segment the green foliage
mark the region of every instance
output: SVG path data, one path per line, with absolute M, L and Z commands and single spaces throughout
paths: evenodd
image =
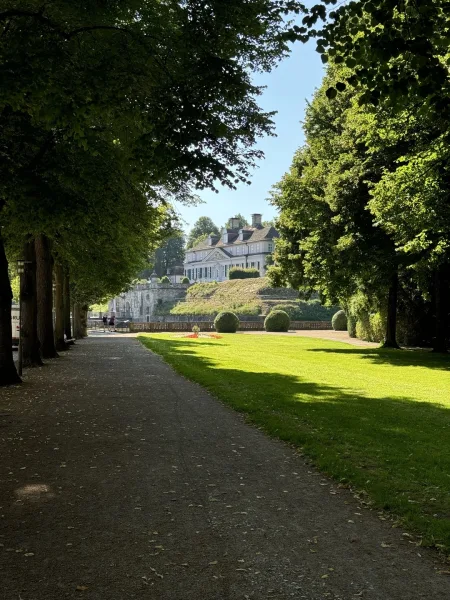
M 443 550 L 450 552 L 450 520 L 434 516 L 450 514 L 450 374 L 447 357 L 428 352 L 403 352 L 374 348 L 362 348 L 306 337 L 252 335 L 232 336 L 205 344 L 161 334 L 138 338 L 150 349 L 160 354 L 183 375 L 205 387 L 220 399 L 247 416 L 248 420 L 274 437 L 295 445 L 314 461 L 317 468 L 341 483 L 348 483 L 355 489 L 363 490 L 374 508 L 387 510 L 401 519 L 403 526 L 419 534 L 422 545 L 440 545 Z
M 202 216 L 196 221 L 187 238 L 187 242 L 186 244 L 188 249 L 193 247 L 199 244 L 207 239 L 210 234 L 219 235 L 219 229 L 213 222 L 210 218 L 206 216 Z
M 160 277 L 159 283 L 164 284 L 169 284 L 171 283 L 169 277 L 165 276 L 164 275 L 161 279 Z
M 185 252 L 184 248 L 185 242 L 184 237 L 181 231 L 176 231 L 175 234 L 170 236 L 163 244 L 163 245 L 156 249 L 155 253 L 149 258 L 149 262 L 152 266 L 151 272 L 146 276 L 149 277 L 153 271 L 160 277 L 164 276 L 172 268 L 183 264 L 185 256 Z
M 340 310 L 333 315 L 331 323 L 332 323 L 333 330 L 338 331 L 346 331 L 347 329 L 347 318 L 346 314 L 344 310 Z
M 266 331 L 273 332 L 287 332 L 289 329 L 290 321 L 290 317 L 285 311 L 281 310 L 272 310 L 266 317 L 264 321 L 264 327 Z
M 221 312 L 215 317 L 214 322 L 214 326 L 217 332 L 222 333 L 235 333 L 239 327 L 239 319 L 234 313 L 230 312 Z
M 13 297 L 12 301 L 15 303 L 19 303 L 20 287 L 20 276 L 16 275 L 12 277 L 10 281 Z
M 182 278 L 181 281 L 182 284 L 188 284 L 189 286 L 190 282 L 189 278 L 185 276 L 185 277 Z
M 299 300 L 295 302 L 290 301 L 282 304 L 277 304 L 272 307 L 272 310 L 282 310 L 286 312 L 292 321 L 330 321 L 333 315 L 339 307 L 327 307 L 322 305 L 319 300 L 315 299 L 307 301 Z
M 357 322 L 357 318 L 350 314 L 347 314 L 347 330 L 350 338 L 357 338 L 356 328 Z
M 260 277 L 260 273 L 259 273 L 258 269 L 252 268 L 246 268 L 232 267 L 229 272 L 229 280 L 238 279 L 243 279 L 256 278 Z
M 93 312 L 104 313 L 108 312 L 108 303 L 106 302 L 104 303 L 92 304 L 89 308 L 90 311 Z

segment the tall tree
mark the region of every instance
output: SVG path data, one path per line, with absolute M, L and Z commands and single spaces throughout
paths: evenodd
M 202 241 L 207 238 L 210 234 L 219 235 L 219 229 L 210 218 L 206 216 L 202 216 L 195 222 L 191 230 L 188 235 L 187 240 L 187 248 L 191 248 Z
M 60 152 L 75 144 L 95 157 L 103 143 L 116 145 L 123 153 L 135 183 L 147 194 L 165 187 L 184 193 L 189 186 L 214 187 L 216 180 L 231 187 L 248 180 L 249 170 L 262 153 L 252 147 L 257 138 L 272 131 L 271 115 L 262 111 L 255 100 L 262 90 L 253 85 L 249 73 L 253 70 L 270 70 L 288 51 L 287 43 L 290 26 L 285 17 L 288 12 L 301 10 L 301 4 L 293 0 L 254 0 L 249 3 L 213 0 L 206 5 L 192 0 L 183 3 L 152 0 L 138 6 L 131 0 L 120 3 L 91 3 L 87 6 L 63 0 L 41 5 L 34 2 L 20 3 L 4 0 L 0 14 L 0 74 L 3 82 L 0 91 L 0 130 L 2 157 L 0 168 L 0 211 L 9 210 L 13 202 L 30 191 L 30 184 L 37 192 L 33 208 L 28 214 L 44 216 L 49 197 L 54 199 L 63 177 L 60 168 L 58 185 L 47 181 L 45 190 L 37 188 L 43 161 L 56 147 Z M 5 273 L 0 274 L 0 293 L 5 299 L 12 294 Z M 2 336 L 0 355 L 7 355 L 10 342 Z M 1 328 L 7 332 L 6 311 L 0 311 Z M 43 234 L 30 220 L 30 228 L 37 237 Z
M 182 265 L 185 257 L 185 241 L 182 233 L 178 232 L 177 234 L 169 238 L 161 247 L 156 250 L 152 260 L 154 266 L 154 270 L 159 277 L 166 275 L 169 269 L 175 266 Z
M 330 303 L 340 302 L 344 304 L 359 290 L 371 298 L 373 307 L 386 314 L 388 326 L 385 332 L 385 346 L 396 347 L 396 321 L 397 307 L 396 298 L 398 265 L 394 243 L 386 232 L 376 226 L 368 207 L 370 199 L 370 182 L 379 180 L 383 171 L 378 158 L 369 155 L 364 139 L 368 116 L 358 108 L 357 98 L 351 93 L 341 94 L 330 103 L 325 95 L 330 84 L 342 75 L 341 68 L 330 70 L 307 112 L 305 127 L 307 146 L 297 153 L 290 173 L 285 176 L 274 193 L 273 202 L 281 211 L 278 226 L 283 238 L 277 242 L 275 257 L 277 265 L 269 271 L 274 280 L 287 280 L 307 293 L 315 289 Z M 387 166 L 391 157 L 385 156 Z

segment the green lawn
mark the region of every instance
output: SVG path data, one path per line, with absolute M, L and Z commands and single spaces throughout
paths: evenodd
M 450 358 L 421 352 L 359 348 L 340 343 L 299 337 L 227 334 L 220 339 L 188 339 L 166 334 L 139 335 L 143 344 L 160 355 L 179 372 L 202 385 L 233 408 L 248 414 L 248 419 L 274 436 L 300 446 L 321 470 L 367 494 L 375 506 L 388 510 L 401 517 L 406 526 L 422 535 L 423 542 L 450 551 L 450 402 Z

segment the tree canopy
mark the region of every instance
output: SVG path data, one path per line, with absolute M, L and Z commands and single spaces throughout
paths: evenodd
M 203 241 L 211 234 L 215 235 L 219 235 L 220 233 L 219 229 L 210 218 L 206 216 L 202 216 L 195 222 L 187 237 L 187 248 L 193 247 Z

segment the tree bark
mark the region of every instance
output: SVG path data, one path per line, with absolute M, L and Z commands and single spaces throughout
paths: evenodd
M 399 347 L 396 339 L 397 317 L 398 282 L 398 272 L 396 269 L 392 276 L 388 294 L 387 316 L 385 340 L 381 347 L 385 348 L 393 348 L 398 349 Z
M 67 347 L 64 338 L 64 309 L 63 292 L 64 274 L 62 264 L 57 263 L 54 270 L 55 272 L 55 325 L 54 332 L 55 346 L 57 351 L 61 351 L 66 350 Z
M 38 314 L 37 312 L 38 335 L 41 346 L 41 351 L 43 358 L 54 358 L 58 356 L 55 347 L 53 330 L 52 299 L 52 260 L 50 242 L 47 237 L 43 235 L 39 235 L 35 240 L 37 288 L 37 300 Z
M 434 314 L 435 332 L 433 344 L 433 352 L 447 353 L 448 346 L 449 305 L 448 307 L 449 293 L 448 289 L 450 280 L 449 274 L 450 265 L 446 264 L 442 264 L 435 270 L 434 277 Z
M 22 383 L 14 364 L 12 349 L 11 302 L 12 304 L 12 292 L 8 274 L 8 265 L 0 230 L 0 386 Z
M 63 292 L 64 314 L 64 330 L 65 336 L 67 340 L 72 339 L 72 330 L 70 316 L 71 303 L 70 294 L 70 282 L 69 275 L 66 270 L 64 274 Z
M 83 337 L 87 337 L 87 319 L 89 307 L 87 305 L 83 305 L 81 308 L 81 313 L 80 311 L 81 317 L 81 325 L 82 335 Z
M 79 339 L 83 338 L 83 335 L 81 319 L 81 308 L 79 304 L 75 303 L 73 307 L 73 334 L 75 339 Z
M 21 287 L 20 291 L 22 318 L 21 316 L 22 330 L 21 340 L 22 346 L 22 353 L 23 367 L 31 367 L 42 366 L 42 362 L 40 352 L 40 346 L 37 328 L 37 305 L 36 282 L 36 265 L 35 244 L 33 239 L 24 245 L 23 255 L 26 262 L 24 268 L 24 273 L 21 279 Z

